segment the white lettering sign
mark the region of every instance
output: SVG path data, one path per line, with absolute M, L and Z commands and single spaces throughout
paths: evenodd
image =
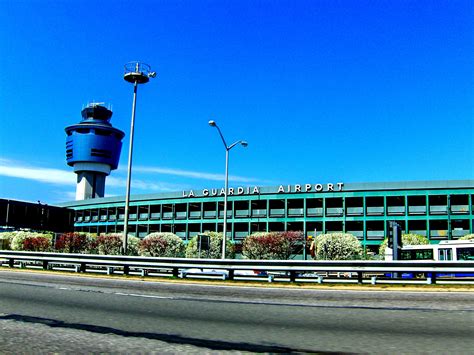
M 325 192 L 329 192 L 342 191 L 345 183 L 339 182 L 335 184 L 334 183 L 320 184 L 321 183 L 313 184 L 308 184 L 300 185 L 302 184 L 288 185 L 279 185 L 277 189 L 276 193 L 294 193 Z M 205 197 L 212 196 L 225 196 L 225 188 L 218 189 L 214 188 L 212 189 L 203 189 L 201 194 L 197 194 L 192 190 L 188 191 L 183 191 L 182 197 L 192 197 L 201 196 Z M 259 186 L 247 187 L 240 186 L 236 188 L 229 188 L 227 192 L 227 196 L 238 195 L 260 194 L 260 190 Z

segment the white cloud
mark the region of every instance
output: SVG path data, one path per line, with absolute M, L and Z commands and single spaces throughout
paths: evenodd
M 51 191 L 51 198 L 50 203 L 55 203 L 67 201 L 72 201 L 76 199 L 76 192 L 72 190 L 65 191 L 63 190 L 53 190 L 55 191 Z
M 184 170 L 168 168 L 156 167 L 150 167 L 138 166 L 133 168 L 135 171 L 145 173 L 152 173 L 179 176 L 198 179 L 217 181 L 221 181 L 225 179 L 223 174 L 218 174 L 202 172 Z M 237 176 L 233 175 L 229 175 L 229 181 L 248 183 L 260 181 L 258 179 L 246 177 Z
M 160 182 L 153 182 L 145 181 L 138 179 L 132 179 L 132 188 L 143 190 L 154 191 L 165 191 L 163 192 L 181 190 L 184 186 L 172 184 Z M 126 179 L 115 177 L 110 175 L 107 179 L 106 184 L 108 187 L 125 188 L 126 186 Z
M 61 197 L 67 201 L 71 201 L 76 199 L 76 192 L 74 191 L 67 191 L 69 192 L 62 193 Z
M 75 186 L 76 182 L 76 176 L 72 170 L 65 170 L 41 167 L 29 166 L 3 158 L 0 158 L 0 175 L 5 176 L 36 181 L 38 182 L 58 185 L 71 186 Z M 147 181 L 136 179 L 132 179 L 132 188 L 147 191 L 161 191 L 165 192 L 172 191 L 177 191 L 186 188 L 181 185 L 165 183 L 166 182 Z M 126 183 L 126 179 L 120 178 L 121 177 L 107 176 L 106 186 L 113 188 L 121 188 L 125 189 Z
M 76 176 L 69 171 L 57 169 L 26 166 L 18 165 L 17 163 L 4 159 L 0 159 L 0 175 L 19 178 L 60 185 L 74 185 L 76 182 Z

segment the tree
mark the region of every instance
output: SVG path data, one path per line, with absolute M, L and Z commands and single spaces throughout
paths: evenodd
M 210 232 L 201 233 L 210 237 L 210 241 L 209 258 L 214 259 L 218 259 L 222 257 L 222 237 L 223 233 Z M 199 258 L 199 253 L 198 236 L 194 236 L 189 242 L 186 248 L 186 257 L 191 258 Z M 234 246 L 230 240 L 226 240 L 226 258 L 234 258 L 235 255 Z M 207 253 L 201 252 L 201 258 L 203 255 L 207 257 Z
M 287 232 L 264 232 L 254 233 L 244 239 L 242 246 L 242 253 L 245 258 L 259 260 L 285 260 L 289 259 L 296 245 L 303 240 L 303 232 L 298 232 L 289 231 Z
M 357 238 L 351 234 L 343 233 L 331 233 L 329 234 L 322 234 L 316 237 L 315 242 L 315 259 L 324 260 L 349 260 L 358 257 L 362 252 L 361 244 Z

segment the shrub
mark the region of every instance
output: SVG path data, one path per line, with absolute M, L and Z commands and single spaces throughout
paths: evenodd
M 123 248 L 123 233 L 104 233 L 95 239 L 95 249 L 97 254 L 104 255 L 121 255 Z M 138 246 L 140 239 L 129 234 L 127 240 L 127 255 L 132 256 L 138 256 Z
M 11 232 L 1 233 L 0 238 L 0 245 L 2 249 L 10 250 L 23 251 L 47 251 L 51 249 L 51 241 L 53 236 L 52 234 L 32 232 L 28 231 L 15 231 Z
M 460 240 L 470 240 L 474 239 L 474 234 L 468 234 L 464 236 L 460 238 L 458 239 Z
M 157 232 L 150 234 L 140 241 L 139 246 L 139 255 L 143 256 L 160 257 L 184 257 L 185 247 L 184 243 L 182 239 L 176 235 L 172 233 L 161 233 Z
M 120 255 L 123 245 L 122 234 L 116 233 L 112 234 L 103 234 L 96 238 L 98 254 L 103 255 Z
M 5 250 L 11 250 L 11 242 L 16 232 L 2 232 L 4 233 L 0 233 L 0 249 Z
M 403 246 L 410 245 L 424 245 L 429 244 L 429 240 L 425 237 L 421 235 L 409 233 L 407 234 L 402 234 L 402 242 Z M 385 249 L 387 248 L 388 240 L 386 237 L 379 248 L 379 254 L 383 256 L 384 254 L 385 256 Z
M 103 233 L 97 238 L 95 242 L 97 253 L 103 255 L 122 255 L 123 245 L 123 233 L 109 233 L 107 234 Z M 134 256 L 138 255 L 138 245 L 141 239 L 129 234 L 127 240 L 127 255 Z
M 86 238 L 86 242 L 87 241 L 83 250 L 82 253 L 87 254 L 99 254 L 98 248 L 98 244 L 97 240 L 98 236 L 96 234 L 90 233 L 85 233 Z
M 16 231 L 18 232 L 13 232 L 13 237 L 11 240 L 11 244 L 10 246 L 12 250 L 19 251 L 23 250 L 23 248 L 24 240 L 31 236 L 29 232 L 21 231 Z
M 139 246 L 141 239 L 137 237 L 129 235 L 127 239 L 128 239 L 127 246 L 127 255 L 132 256 L 138 256 L 139 254 L 138 249 L 139 251 Z
M 201 257 L 205 256 L 212 259 L 218 259 L 222 257 L 222 233 L 212 232 L 207 232 L 203 235 L 208 235 L 210 238 L 210 249 L 208 254 L 205 252 L 201 252 Z M 194 236 L 189 242 L 186 248 L 186 257 L 191 258 L 199 258 L 199 252 L 198 237 Z M 234 246 L 231 241 L 227 239 L 226 242 L 226 258 L 234 258 L 235 254 Z
M 12 250 L 20 251 L 25 250 L 31 250 L 29 249 L 25 249 L 25 241 L 28 240 L 38 238 L 44 238 L 48 239 L 49 243 L 51 243 L 52 235 L 26 231 L 15 231 L 17 232 L 12 232 L 13 236 L 11 240 L 10 246 Z M 35 244 L 41 243 L 41 241 L 32 241 L 31 243 L 27 241 L 27 248 L 33 248 Z
M 357 238 L 351 234 L 343 233 L 331 233 L 329 234 L 322 234 L 316 237 L 315 242 L 315 259 L 326 260 L 347 260 L 359 258 L 362 252 L 361 244 Z
M 33 251 L 42 252 L 49 251 L 51 248 L 52 243 L 51 242 L 51 237 L 49 236 L 39 236 L 35 237 L 30 237 L 26 238 L 23 242 L 23 250 L 26 251 Z
M 245 238 L 242 247 L 242 253 L 244 257 L 248 259 L 265 260 L 288 260 L 293 251 L 295 246 L 303 240 L 303 232 L 294 232 L 290 231 L 288 232 L 269 232 L 255 233 Z
M 86 233 L 73 232 L 69 233 L 66 233 L 59 236 L 56 241 L 55 246 L 56 251 L 66 253 L 89 253 L 95 249 L 95 238 L 91 235 Z

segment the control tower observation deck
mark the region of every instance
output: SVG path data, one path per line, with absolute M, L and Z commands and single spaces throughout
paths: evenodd
M 122 140 L 124 136 L 124 132 L 113 127 L 110 123 L 112 111 L 102 105 L 102 103 L 91 103 L 81 111 L 82 119 L 80 123 L 66 127 L 65 130 L 67 135 L 66 146 L 66 157 L 68 165 L 74 167 L 74 171 L 77 175 L 77 179 L 76 200 L 81 200 L 95 198 L 104 197 L 105 187 L 105 180 L 112 170 L 117 169 L 122 145 Z

